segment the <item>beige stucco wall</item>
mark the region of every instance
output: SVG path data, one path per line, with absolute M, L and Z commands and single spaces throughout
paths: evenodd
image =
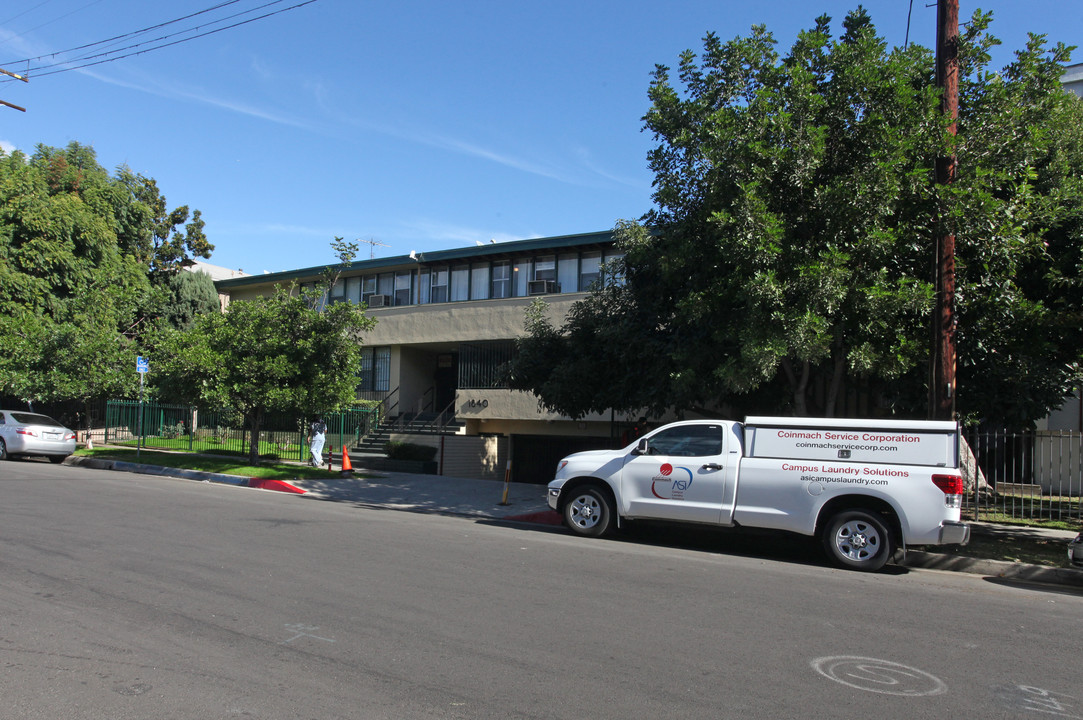
M 391 434 L 391 440 L 429 446 L 437 449 L 438 474 L 455 477 L 473 477 L 485 479 L 503 479 L 509 456 L 510 445 L 509 438 L 486 436 L 435 436 L 412 434 Z

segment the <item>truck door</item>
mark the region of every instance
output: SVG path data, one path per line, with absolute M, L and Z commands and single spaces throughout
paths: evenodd
M 727 435 L 725 426 L 721 424 L 696 423 L 669 427 L 647 438 L 647 453 L 631 455 L 626 462 L 621 475 L 621 492 L 626 504 L 626 516 L 638 518 L 649 518 L 708 523 L 719 523 L 726 489 L 727 462 L 737 462 L 738 454 L 728 459 L 725 446 Z

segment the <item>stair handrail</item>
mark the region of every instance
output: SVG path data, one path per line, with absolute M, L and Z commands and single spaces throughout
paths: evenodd
M 366 431 L 363 436 L 366 436 L 373 432 L 377 432 L 384 421 L 399 404 L 399 400 L 398 396 L 400 387 L 396 386 L 393 390 L 389 391 L 377 405 L 375 409 L 376 420 L 375 427 L 371 427 L 366 423 Z
M 430 421 L 421 426 L 418 432 L 422 433 L 437 434 L 443 434 L 447 426 L 455 417 L 455 413 L 454 409 L 456 402 L 454 398 L 439 414 Z M 444 420 L 446 414 L 448 419 Z

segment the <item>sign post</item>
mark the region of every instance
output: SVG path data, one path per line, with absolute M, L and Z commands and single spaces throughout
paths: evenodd
M 140 455 L 143 433 L 143 410 L 144 388 L 144 378 L 146 373 L 149 372 L 149 361 L 145 358 L 141 356 L 137 356 L 136 368 L 140 378 L 140 389 L 139 412 L 138 428 L 137 447 L 137 461 Z

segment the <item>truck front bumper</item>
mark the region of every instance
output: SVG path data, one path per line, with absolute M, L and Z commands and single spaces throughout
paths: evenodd
M 941 524 L 938 544 L 955 544 L 966 545 L 970 539 L 971 527 L 965 523 L 952 521 L 945 521 Z
M 558 510 L 558 502 L 561 492 L 560 488 L 555 488 L 549 487 L 547 494 L 547 504 L 554 510 Z

